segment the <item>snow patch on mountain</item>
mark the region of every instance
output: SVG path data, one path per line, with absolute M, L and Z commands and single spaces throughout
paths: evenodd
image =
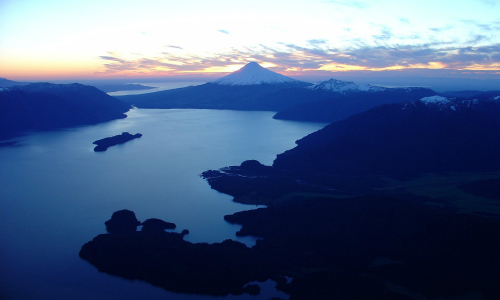
M 471 107 L 475 106 L 475 105 L 479 104 L 479 100 L 477 99 L 464 99 L 466 100 L 462 100 L 461 103 L 463 105 L 470 108 Z
M 213 83 L 223 85 L 247 85 L 270 84 L 297 83 L 301 82 L 278 73 L 272 71 L 262 67 L 256 62 L 250 62 L 240 69 L 228 75 L 211 82 Z
M 438 108 L 440 110 L 447 108 L 451 109 L 452 111 L 456 111 L 458 107 L 463 105 L 465 103 L 458 102 L 454 99 L 450 99 L 442 96 L 435 95 L 433 96 L 424 97 L 420 99 L 415 101 L 411 101 L 405 104 L 402 108 L 404 110 L 408 109 L 417 108 L 423 104 L 426 107 Z
M 334 79 L 333 78 L 327 81 L 323 81 L 319 82 L 314 85 L 306 88 L 314 90 L 325 90 L 331 92 L 335 92 L 343 94 L 353 92 L 377 92 L 386 90 L 387 88 L 366 84 L 364 85 L 359 85 L 353 82 Z
M 432 96 L 421 98 L 420 101 L 426 104 L 441 104 L 441 105 L 450 103 L 451 102 L 448 98 L 436 95 L 434 96 Z
M 500 96 L 496 97 L 485 97 L 477 99 L 478 98 L 449 98 L 441 96 L 435 95 L 436 96 L 425 97 L 420 99 L 416 101 L 411 101 L 405 104 L 402 108 L 403 110 L 408 109 L 419 109 L 425 107 L 432 109 L 436 109 L 440 111 L 443 111 L 448 109 L 452 111 L 457 111 L 467 109 L 484 109 L 488 105 L 493 104 L 495 100 L 499 100 Z M 498 106 L 498 101 L 496 103 Z

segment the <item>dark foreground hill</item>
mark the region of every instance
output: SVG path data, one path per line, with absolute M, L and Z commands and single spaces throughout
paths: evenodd
M 500 94 L 486 93 L 473 98 L 451 99 L 439 96 L 426 97 L 403 104 L 386 104 L 330 125 L 298 141 L 297 147 L 278 156 L 272 167 L 252 161 L 214 171 L 206 171 L 202 175 L 215 190 L 234 196 L 237 203 L 266 204 L 266 208 L 241 212 L 224 217 L 228 222 L 242 224 L 238 236 L 252 235 L 264 238 L 252 248 L 271 257 L 289 272 L 279 273 L 293 277 L 291 283 L 280 286 L 293 299 L 498 299 L 500 295 L 498 283 L 500 261 L 494 249 L 499 249 L 496 236 L 500 230 L 499 205 L 495 192 L 500 176 L 500 119 Z M 409 183 L 406 179 L 418 176 L 421 181 Z M 397 181 L 398 185 L 392 187 L 387 183 Z M 438 173 L 431 178 L 425 173 Z
M 476 299 L 495 300 L 500 294 L 498 283 L 500 276 L 500 244 L 496 241 L 500 231 L 499 218 L 488 218 L 466 214 L 458 214 L 450 210 L 423 205 L 423 200 L 375 196 L 336 198 L 327 195 L 323 197 L 296 197 L 266 207 L 225 216 L 225 221 L 243 225 L 237 236 L 257 236 L 261 238 L 252 249 L 232 240 L 211 244 L 186 242 L 183 238 L 184 234 L 164 232 L 162 228 L 153 232 L 138 231 L 134 228 L 126 232 L 101 234 L 81 247 L 80 256 L 96 267 L 99 271 L 129 279 L 145 281 L 173 292 L 220 296 L 245 293 L 258 294 L 260 289 L 252 283 L 269 279 L 276 281 L 276 288 L 290 295 L 291 300 L 341 299 L 346 300 Z
M 437 93 L 427 88 L 411 87 L 413 88 L 383 88 L 371 90 L 353 90 L 341 93 L 333 91 L 322 91 L 328 95 L 321 95 L 322 90 L 311 90 L 314 94 L 309 98 L 315 100 L 310 102 L 299 104 L 293 107 L 278 112 L 273 118 L 277 119 L 320 122 L 335 122 L 377 106 L 390 103 L 402 103 L 434 95 Z
M 500 114 L 500 99 L 498 95 L 489 93 L 475 99 L 450 99 L 438 96 L 429 97 L 403 104 L 392 104 L 379 106 L 368 111 L 330 125 L 297 141 L 297 147 L 279 155 L 274 163 L 274 168 L 300 172 L 310 172 L 340 175 L 384 175 L 392 177 L 411 176 L 424 173 L 493 171 L 500 170 Z
M 45 130 L 98 123 L 126 117 L 125 113 L 132 107 L 120 101 L 93 87 L 79 84 L 63 84 L 35 83 L 29 85 L 4 88 L 0 93 L 0 138 L 12 136 L 27 130 Z

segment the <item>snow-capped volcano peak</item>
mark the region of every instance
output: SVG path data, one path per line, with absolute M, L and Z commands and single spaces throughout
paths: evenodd
M 372 91 L 372 92 L 385 90 L 386 88 L 371 85 L 367 84 L 363 85 L 359 85 L 353 82 L 334 79 L 333 78 L 329 80 L 319 82 L 312 86 L 308 87 L 309 89 L 316 90 L 325 90 L 331 92 L 335 92 L 343 94 L 353 92 L 361 92 Z
M 225 85 L 251 85 L 266 84 L 301 83 L 301 81 L 296 80 L 272 71 L 262 67 L 256 62 L 250 62 L 240 69 L 228 75 L 211 82 L 216 84 Z

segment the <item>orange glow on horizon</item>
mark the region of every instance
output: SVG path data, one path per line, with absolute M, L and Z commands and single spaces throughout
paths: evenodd
M 21 62 L 17 61 L 13 64 L 1 62 L 0 67 L 0 76 L 12 80 L 22 81 L 37 80 L 60 80 L 77 78 L 84 79 L 140 78 L 167 77 L 171 78 L 176 76 L 183 77 L 191 75 L 205 76 L 208 78 L 213 78 L 217 76 L 223 76 L 238 70 L 244 66 L 249 60 L 243 60 L 223 66 L 216 66 L 193 68 L 193 64 L 185 64 L 179 63 L 177 67 L 158 66 L 151 68 L 140 68 L 128 70 L 122 70 L 110 68 L 106 69 L 106 65 L 102 64 L 101 60 L 96 60 L 89 64 L 82 61 L 56 61 L 52 60 L 40 61 L 29 60 Z M 426 64 L 396 65 L 384 67 L 374 67 L 355 65 L 330 63 L 324 65 L 319 68 L 311 68 L 289 67 L 277 72 L 287 76 L 304 76 L 311 75 L 318 71 L 335 72 L 368 71 L 378 72 L 379 71 L 399 71 L 421 69 L 435 70 L 464 71 L 500 71 L 500 63 L 486 64 L 475 64 L 459 67 L 447 65 L 441 62 L 430 62 Z M 275 68 L 280 66 L 270 62 L 258 62 L 262 67 L 269 68 Z M 190 67 L 190 70 L 183 70 L 183 66 Z M 113 62 L 107 64 L 112 66 Z
M 206 67 L 202 69 L 198 70 L 188 71 L 178 71 L 181 73 L 230 73 L 236 71 L 240 69 L 245 65 L 243 64 L 234 64 L 232 65 L 222 66 Z
M 333 63 L 331 64 L 323 65 L 323 66 L 318 69 L 318 70 L 325 71 L 337 71 L 335 72 L 342 71 L 352 71 L 369 70 L 369 68 L 363 66 L 359 66 L 343 64 L 337 64 Z
M 396 65 L 392 66 L 376 68 L 371 67 L 361 66 L 342 64 L 331 64 L 325 65 L 317 70 L 340 72 L 357 71 L 390 71 L 399 70 L 422 69 L 434 69 L 432 70 L 441 69 L 450 69 L 447 65 L 441 62 L 430 62 L 426 64 L 411 64 L 407 66 Z M 498 70 L 496 69 L 490 69 L 493 70 Z M 461 70 L 460 68 L 456 70 Z
M 460 70 L 482 71 L 500 71 L 500 63 L 496 63 L 488 65 L 480 64 L 474 64 L 470 66 L 468 66 Z

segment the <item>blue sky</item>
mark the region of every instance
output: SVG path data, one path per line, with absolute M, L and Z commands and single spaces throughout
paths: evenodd
M 417 1 L 369 0 L 282 1 L 270 0 L 157 1 L 53 0 L 0 0 L 0 76 L 11 79 L 120 78 L 205 75 L 218 77 L 235 70 L 250 61 L 256 61 L 273 70 L 289 76 L 327 76 L 331 74 L 365 72 L 399 72 L 420 74 L 437 70 L 443 74 L 469 74 L 478 78 L 492 78 L 500 73 L 500 0 L 421 0 Z

